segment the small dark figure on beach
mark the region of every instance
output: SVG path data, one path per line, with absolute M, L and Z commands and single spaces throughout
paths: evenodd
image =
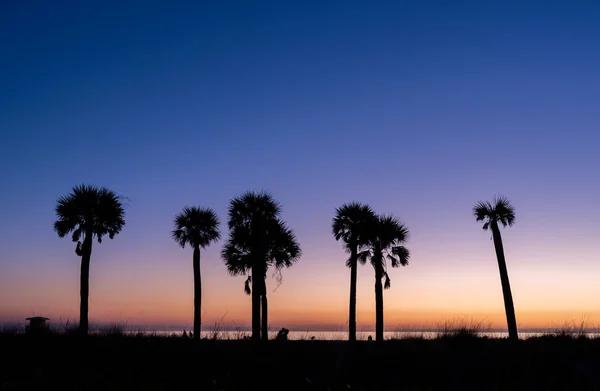
M 289 330 L 285 328 L 282 328 L 278 333 L 276 337 L 276 340 L 288 340 L 288 336 Z
M 372 341 L 373 339 L 371 335 L 368 336 L 368 341 Z

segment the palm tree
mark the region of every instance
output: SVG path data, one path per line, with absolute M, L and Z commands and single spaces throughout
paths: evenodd
M 268 340 L 268 307 L 266 285 L 266 276 L 269 267 L 273 266 L 279 274 L 282 268 L 289 267 L 300 258 L 301 252 L 299 245 L 293 233 L 279 217 L 280 207 L 270 194 L 263 192 L 259 193 L 247 192 L 230 202 L 228 227 L 230 231 L 229 238 L 223 249 L 221 254 L 231 275 L 248 275 L 245 285 L 245 292 L 252 294 L 252 337 L 255 341 L 260 339 L 262 328 L 262 339 Z M 262 324 L 261 321 L 261 306 L 262 308 Z
M 384 335 L 383 288 L 390 289 L 391 283 L 387 270 L 386 259 L 389 260 L 392 267 L 407 266 L 410 257 L 409 250 L 403 246 L 409 235 L 408 229 L 396 218 L 392 216 L 378 216 L 370 228 L 368 242 L 363 248 L 359 256 L 362 262 L 369 260 L 373 266 L 375 271 L 376 316 L 376 341 L 383 341 Z M 382 286 L 382 279 L 386 280 Z
M 111 239 L 120 232 L 125 224 L 125 214 L 121 199 L 111 190 L 104 187 L 100 188 L 88 185 L 78 185 L 73 188 L 71 193 L 58 199 L 55 210 L 57 219 L 54 223 L 54 230 L 61 239 L 68 234 L 72 234 L 72 240 L 77 243 L 75 251 L 77 255 L 81 257 L 80 288 L 80 314 L 79 329 L 82 334 L 87 335 L 88 329 L 89 271 L 93 240 L 95 237 L 100 244 L 103 236 L 107 235 Z M 83 237 L 83 242 L 79 241 Z
M 216 214 L 210 208 L 190 207 L 184 207 L 181 213 L 176 216 L 174 220 L 174 229 L 172 232 L 173 239 L 184 249 L 186 244 L 193 248 L 194 297 L 194 323 L 193 336 L 195 340 L 200 340 L 201 320 L 201 287 L 200 264 L 200 248 L 204 249 L 212 243 L 220 238 L 219 228 L 219 220 Z
M 499 228 L 499 223 L 504 227 L 513 225 L 515 221 L 515 209 L 507 198 L 502 196 L 496 196 L 491 203 L 487 201 L 479 201 L 473 208 L 473 212 L 477 222 L 484 221 L 483 228 L 485 230 L 491 229 L 498 263 L 502 288 L 509 335 L 509 339 L 514 340 L 518 340 L 518 336 L 515 312 L 505 258 L 502 240 Z
M 343 205 L 337 209 L 332 224 L 332 232 L 336 240 L 342 240 L 344 243 L 344 249 L 351 254 L 345 265 L 350 267 L 350 291 L 349 314 L 349 341 L 356 341 L 356 315 L 357 267 L 358 261 L 364 261 L 364 258 L 358 258 L 358 250 L 360 246 L 367 244 L 367 236 L 369 224 L 377 217 L 370 206 L 355 202 Z

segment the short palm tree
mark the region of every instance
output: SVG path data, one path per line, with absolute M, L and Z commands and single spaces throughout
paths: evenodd
M 505 258 L 502 240 L 499 225 L 500 224 L 504 227 L 513 225 L 515 221 L 515 209 L 507 198 L 502 196 L 494 197 L 493 202 L 483 201 L 479 201 L 473 208 L 473 212 L 477 222 L 482 221 L 484 222 L 482 229 L 486 230 L 491 229 L 498 263 L 502 288 L 509 335 L 509 339 L 514 340 L 518 340 L 518 335 L 515 312 Z
M 100 188 L 88 185 L 78 185 L 73 188 L 71 193 L 58 199 L 55 210 L 57 219 L 54 223 L 54 229 L 58 236 L 62 238 L 72 233 L 72 240 L 77 243 L 75 251 L 77 255 L 81 257 L 80 288 L 80 308 L 79 331 L 83 334 L 88 334 L 88 318 L 89 274 L 92 246 L 94 237 L 100 244 L 103 237 L 107 235 L 111 239 L 120 232 L 125 224 L 125 213 L 122 203 L 122 199 L 111 190 L 104 187 Z
M 230 230 L 229 238 L 221 253 L 230 274 L 235 275 L 248 275 L 245 285 L 245 292 L 252 294 L 252 339 L 259 340 L 262 332 L 262 340 L 268 340 L 268 309 L 266 283 L 266 274 L 269 267 L 274 267 L 277 271 L 290 266 L 299 259 L 301 252 L 299 245 L 293 233 L 279 217 L 280 207 L 270 194 L 262 192 L 260 193 L 248 192 L 230 202 L 228 226 Z M 261 306 L 262 308 L 262 323 L 261 320 Z
M 384 337 L 384 320 L 383 289 L 389 289 L 391 285 L 391 281 L 387 272 L 387 264 L 386 260 L 390 261 L 391 267 L 407 266 L 410 257 L 409 250 L 403 246 L 409 235 L 408 229 L 396 218 L 392 216 L 378 216 L 369 230 L 369 237 L 367 245 L 363 246 L 362 250 L 359 255 L 363 262 L 369 259 L 375 271 L 376 318 L 376 341 L 383 341 Z M 385 279 L 385 283 L 381 282 Z
M 349 341 L 356 341 L 356 314 L 357 280 L 357 265 L 360 260 L 364 261 L 364 257 L 359 259 L 358 252 L 360 246 L 367 244 L 367 236 L 369 227 L 376 216 L 370 206 L 355 202 L 353 202 L 337 208 L 332 224 L 332 232 L 336 240 L 342 240 L 346 251 L 351 255 L 346 262 L 346 266 L 350 267 L 350 289 L 349 312 Z
M 204 249 L 212 243 L 220 238 L 219 225 L 219 220 L 216 214 L 210 208 L 190 207 L 184 207 L 181 213 L 176 216 L 174 220 L 174 229 L 172 232 L 173 239 L 184 249 L 186 244 L 193 248 L 194 297 L 194 317 L 193 338 L 199 341 L 201 328 L 201 295 L 200 248 Z

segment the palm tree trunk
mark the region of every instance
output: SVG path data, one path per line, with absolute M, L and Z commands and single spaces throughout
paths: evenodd
M 89 279 L 89 273 L 91 256 L 92 246 L 92 233 L 88 232 L 84 239 L 82 249 L 82 256 L 80 278 L 80 311 L 79 330 L 82 335 L 87 335 L 89 326 L 88 318 Z
M 381 266 L 377 264 L 376 269 L 375 296 L 376 304 L 376 341 L 384 341 L 384 323 L 383 300 L 383 287 L 382 282 L 383 274 L 381 270 Z
M 253 265 L 252 270 L 252 290 L 251 294 L 252 300 L 252 340 L 256 341 L 260 340 L 261 323 L 260 318 L 261 303 L 260 290 L 260 274 L 257 267 Z
M 201 286 L 200 263 L 200 250 L 197 244 L 194 246 L 193 257 L 193 263 L 194 285 L 194 317 L 193 336 L 194 340 L 200 340 L 201 324 Z
M 268 309 L 267 294 L 265 277 L 262 277 L 261 282 L 262 280 L 262 301 L 261 305 L 262 315 L 262 340 L 267 342 L 268 338 Z
M 357 246 L 353 244 L 350 245 L 351 249 L 350 259 L 351 265 L 350 288 L 349 315 L 349 341 L 356 341 L 356 310 L 357 288 Z
M 493 234 L 493 239 L 498 262 L 505 307 L 509 336 L 509 340 L 518 340 L 518 336 L 515 312 L 506 264 L 501 236 L 497 222 L 493 221 L 491 225 L 491 229 Z

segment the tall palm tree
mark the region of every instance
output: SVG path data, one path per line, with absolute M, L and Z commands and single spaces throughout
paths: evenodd
M 88 334 L 88 308 L 89 286 L 89 272 L 93 240 L 95 237 L 100 244 L 105 234 L 111 239 L 120 232 L 125 224 L 125 213 L 122 203 L 122 199 L 111 190 L 104 187 L 100 188 L 88 185 L 78 185 L 73 188 L 71 193 L 58 199 L 55 210 L 57 219 L 54 223 L 54 230 L 61 239 L 68 234 L 72 234 L 72 240 L 77 243 L 75 251 L 77 255 L 81 257 L 80 288 L 80 310 L 79 331 L 83 334 Z M 83 237 L 83 242 L 79 241 Z
M 487 201 L 479 201 L 473 208 L 473 212 L 477 222 L 484 221 L 483 228 L 485 230 L 491 229 L 498 263 L 502 288 L 509 335 L 509 339 L 514 340 L 518 340 L 518 336 L 515 312 L 505 258 L 502 240 L 499 228 L 499 223 L 504 227 L 513 225 L 515 221 L 515 210 L 513 206 L 507 198 L 502 196 L 496 196 L 491 203 Z
M 337 208 L 332 224 L 332 232 L 336 240 L 342 240 L 344 243 L 344 249 L 351 254 L 345 265 L 350 267 L 350 290 L 349 313 L 349 341 L 356 341 L 356 325 L 357 265 L 360 260 L 364 265 L 364 258 L 358 258 L 358 251 L 360 246 L 367 244 L 367 238 L 368 228 L 376 217 L 375 213 L 370 206 L 355 202 L 353 202 Z
M 282 268 L 289 267 L 300 258 L 301 252 L 299 245 L 293 233 L 280 218 L 280 207 L 270 194 L 263 192 L 247 192 L 230 202 L 228 227 L 230 231 L 229 238 L 221 253 L 230 274 L 235 275 L 248 275 L 245 285 L 245 292 L 252 294 L 252 338 L 256 340 L 260 339 L 261 333 L 264 340 L 268 339 L 268 308 L 266 284 L 266 277 L 268 269 L 272 266 L 280 272 Z M 261 321 L 261 306 L 262 308 L 262 324 Z
M 194 297 L 194 321 L 193 336 L 195 340 L 200 340 L 201 320 L 201 294 L 200 255 L 200 248 L 204 249 L 212 243 L 220 238 L 219 225 L 219 220 L 216 214 L 210 208 L 190 207 L 184 207 L 181 213 L 176 216 L 174 220 L 174 229 L 172 232 L 173 239 L 184 249 L 186 244 L 193 248 Z
M 403 246 L 409 235 L 408 229 L 396 217 L 390 216 L 378 216 L 369 230 L 369 237 L 367 245 L 364 246 L 359 256 L 363 262 L 369 259 L 375 271 L 376 316 L 376 341 L 383 341 L 384 337 L 384 322 L 383 289 L 389 289 L 391 285 L 391 281 L 387 272 L 387 265 L 386 260 L 389 260 L 392 267 L 407 266 L 410 257 L 409 250 Z M 385 284 L 381 283 L 385 278 Z

